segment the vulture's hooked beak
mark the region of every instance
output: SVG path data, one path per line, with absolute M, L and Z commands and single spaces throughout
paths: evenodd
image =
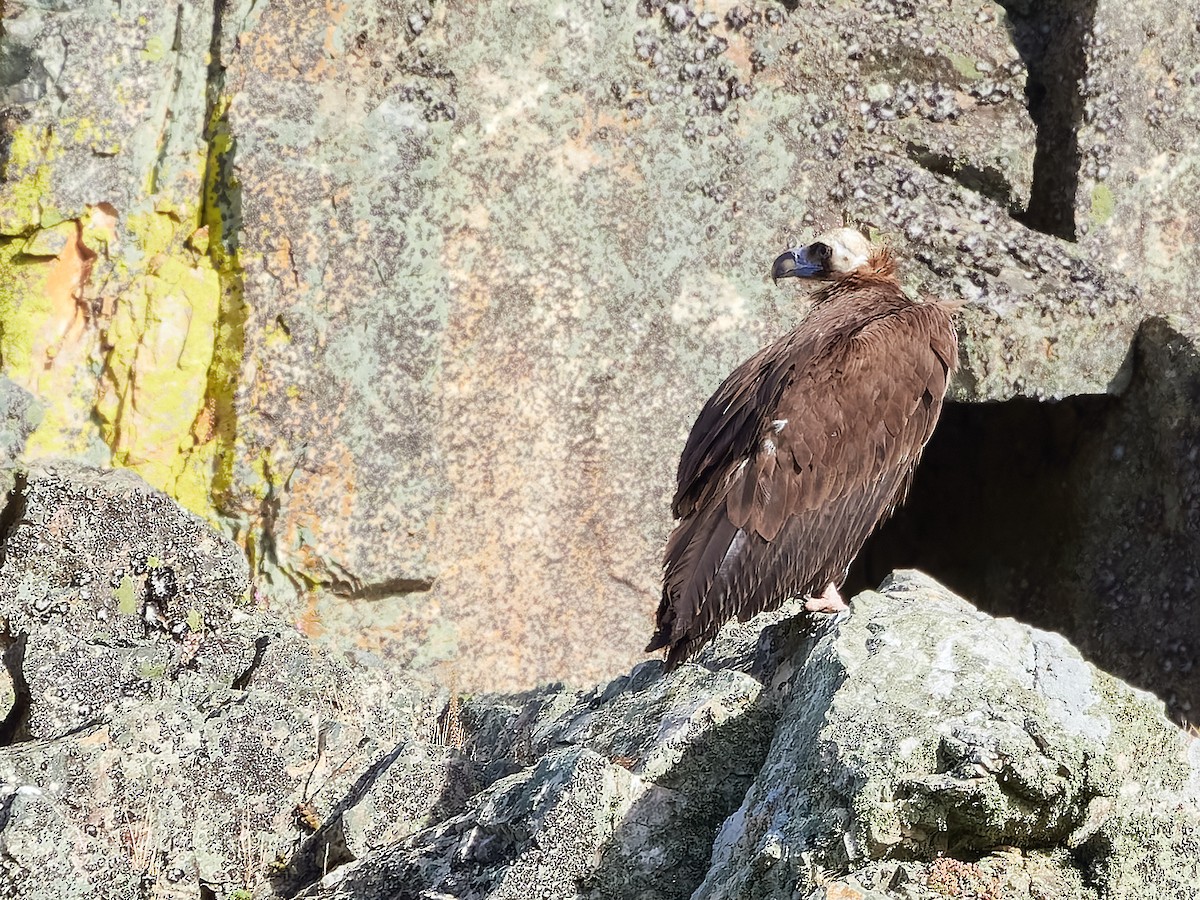
M 787 250 L 774 261 L 771 273 L 773 280 L 777 282 L 781 278 L 791 277 L 808 278 L 825 278 L 830 274 L 830 261 L 832 254 L 831 248 L 826 243 L 816 242 L 815 243 Z

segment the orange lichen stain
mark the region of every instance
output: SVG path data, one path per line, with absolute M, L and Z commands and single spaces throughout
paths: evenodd
M 117 214 L 112 204 L 102 203 L 89 208 L 86 223 L 82 220 L 75 220 L 73 229 L 62 251 L 49 265 L 45 286 L 45 296 L 49 300 L 51 313 L 42 329 L 40 346 L 35 344 L 35 353 L 40 349 L 44 356 L 46 369 L 50 368 L 55 360 L 68 346 L 80 343 L 86 330 L 90 313 L 84 294 L 97 254 L 85 241 L 85 233 L 92 244 L 111 241 L 116 232 Z
M 865 894 L 861 891 L 841 882 L 837 882 L 826 885 L 825 900 L 863 900 Z
M 191 429 L 194 445 L 198 446 L 206 444 L 212 441 L 216 434 L 216 400 L 210 396 L 205 401 L 204 405 L 199 411 Z
M 86 294 L 97 254 L 93 247 L 100 247 L 111 237 L 116 225 L 108 210 L 94 207 L 84 216 L 59 224 L 56 230 L 66 238 L 57 256 L 39 264 L 43 276 L 28 286 L 39 294 L 26 305 L 37 312 L 29 326 L 28 367 L 9 374 L 36 396 L 49 400 L 45 417 L 26 445 L 26 453 L 32 458 L 82 451 L 94 426 L 91 417 L 94 388 L 88 364 L 89 356 L 95 351 L 98 338 L 92 306 Z
M 277 248 L 268 255 L 269 260 L 268 271 L 277 278 L 286 284 L 290 283 L 297 290 L 301 290 L 301 284 L 295 264 L 292 242 L 286 235 L 280 235 Z
M 338 44 L 337 37 L 340 26 L 348 11 L 348 3 L 326 0 L 325 7 L 328 18 L 328 23 L 325 28 L 325 34 L 322 46 L 322 56 L 317 61 L 311 72 L 306 74 L 306 80 L 318 82 L 330 67 L 330 62 L 339 59 L 342 55 L 342 51 Z
M 639 122 L 601 110 L 589 110 L 580 125 L 579 134 L 561 146 L 556 163 L 562 174 L 578 176 L 592 168 L 607 165 L 608 170 L 630 183 L 639 184 L 646 182 L 643 174 L 634 161 L 617 164 L 613 158 L 606 159 L 604 155 L 596 150 L 596 145 L 603 145 L 602 133 L 629 133 L 637 130 Z
M 314 467 L 309 459 L 302 477 L 272 466 L 274 480 L 288 482 L 288 502 L 277 525 L 277 533 L 284 547 L 290 548 L 288 555 L 300 559 L 301 575 L 314 581 L 326 583 L 346 580 L 346 573 L 335 570 L 339 548 L 346 546 L 351 537 L 349 530 L 352 522 L 356 522 L 357 471 L 353 454 L 347 447 L 338 445 L 327 449 Z M 335 422 L 322 423 L 323 430 L 330 434 L 336 433 Z
M 971 898 L 971 900 L 1000 900 L 1001 888 L 1000 880 L 996 875 L 977 864 L 946 857 L 939 857 L 932 862 L 926 877 L 926 887 L 952 898 Z
M 308 637 L 313 639 L 321 637 L 326 631 L 322 616 L 319 610 L 319 602 L 318 597 L 314 592 L 307 595 L 305 609 L 295 618 L 295 625 L 298 631 Z
M 738 70 L 743 81 L 748 80 L 747 76 L 752 70 L 752 65 L 750 59 L 753 47 L 743 32 L 738 32 L 728 28 L 722 23 L 722 34 L 729 43 L 721 58 L 723 62 L 727 62 Z
M 50 303 L 50 314 L 43 326 L 34 347 L 35 358 L 40 354 L 44 359 L 44 368 L 50 369 L 61 352 L 66 348 L 80 343 L 87 328 L 88 309 L 84 302 L 83 290 L 88 281 L 96 254 L 83 243 L 81 225 L 77 222 L 61 253 L 50 263 L 45 286 L 45 295 Z
M 73 739 L 73 743 L 81 747 L 98 747 L 103 748 L 108 746 L 112 740 L 110 731 L 108 725 L 102 725 L 97 728 L 87 733 L 80 737 Z

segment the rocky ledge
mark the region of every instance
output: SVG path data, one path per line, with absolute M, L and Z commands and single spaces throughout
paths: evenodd
M 851 613 L 814 624 L 791 608 L 726 630 L 698 661 L 666 677 L 655 660 L 590 691 L 554 685 L 519 695 L 458 697 L 418 684 L 364 653 L 350 658 L 319 648 L 261 607 L 237 547 L 129 473 L 64 466 L 17 471 L 1 518 L 0 594 L 5 668 L 0 678 L 0 898 L 250 898 L 791 898 L 1194 898 L 1200 885 L 1200 743 L 1165 719 L 1160 702 L 1093 667 L 1059 635 L 987 616 L 918 572 L 902 572 L 855 599 Z

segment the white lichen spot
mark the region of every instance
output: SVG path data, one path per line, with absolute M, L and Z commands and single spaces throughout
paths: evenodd
M 955 637 L 949 637 L 938 643 L 937 654 L 930 667 L 930 673 L 926 679 L 926 688 L 933 697 L 941 699 L 950 697 L 954 689 L 959 669 L 954 652 Z

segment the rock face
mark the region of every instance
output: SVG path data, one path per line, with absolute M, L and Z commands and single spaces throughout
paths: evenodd
M 233 545 L 131 475 L 62 466 L 18 470 L 18 491 L 6 510 L 0 590 L 7 689 L 0 690 L 0 896 L 29 898 L 161 896 L 342 898 L 411 897 L 497 898 L 880 897 L 926 900 L 947 896 L 1121 900 L 1147 895 L 1191 900 L 1200 881 L 1200 744 L 1162 718 L 1161 704 L 1095 669 L 1059 636 L 986 616 L 924 576 L 904 572 L 878 592 L 859 595 L 850 614 L 813 625 L 790 608 L 727 631 L 695 662 L 664 678 L 658 661 L 586 692 L 553 685 L 523 694 L 448 698 L 388 673 L 375 661 L 319 650 L 248 597 L 245 563 Z
M 1124 4 L 806 4 L 597 0 L 572 4 L 379 0 L 160 4 L 7 4 L 0 41 L 0 366 L 44 411 L 22 454 L 125 465 L 239 539 L 261 588 L 312 634 L 327 631 L 475 687 L 516 689 L 567 674 L 593 681 L 627 668 L 646 640 L 674 462 L 695 412 L 723 374 L 800 314 L 793 297 L 764 283 L 768 263 L 790 239 L 848 218 L 869 223 L 898 247 L 913 292 L 965 298 L 962 369 L 953 395 L 969 402 L 1121 391 L 1132 337 L 1149 314 L 1177 315 L 1195 327 L 1190 228 L 1197 150 L 1196 8 L 1147 0 L 1128 29 Z
M 905 508 L 866 546 L 856 587 L 874 586 L 895 567 L 912 564 L 932 573 L 991 612 L 1065 634 L 1091 661 L 1136 686 L 1153 691 L 1167 703 L 1173 719 L 1193 721 L 1200 704 L 1195 668 L 1200 648 L 1200 607 L 1190 599 L 1200 576 L 1200 472 L 1196 448 L 1200 441 L 1200 331 L 1175 316 L 1146 321 L 1130 353 L 1131 382 L 1119 397 L 1080 397 L 1054 404 L 1017 401 L 998 405 L 950 404 L 927 449 Z
M 850 619 L 806 656 L 774 676 L 785 704 L 765 763 L 738 812 L 727 820 L 715 843 L 711 869 L 693 897 L 778 897 L 821 880 L 824 872 L 852 870 L 854 883 L 868 889 L 898 884 L 894 859 L 926 860 L 925 865 L 902 868 L 900 882 L 936 881 L 938 855 L 972 862 L 971 875 L 994 885 L 993 896 L 1118 897 L 1160 892 L 1181 898 L 1200 885 L 1194 830 L 1199 747 L 1161 719 L 1150 699 L 1091 667 L 1060 636 L 980 614 L 958 598 L 916 573 L 903 573 L 877 593 L 858 595 Z M 1161 816 L 1161 834 L 1148 827 L 1146 816 Z
M 257 609 L 250 596 L 245 559 L 233 544 L 132 474 L 59 467 L 18 472 L 16 493 L 5 512 L 0 587 L 5 672 L 10 683 L 0 737 L 0 894 L 13 897 L 197 896 L 205 889 L 223 897 L 260 882 L 276 855 L 289 855 L 305 821 L 299 810 L 319 819 L 352 789 L 355 776 L 391 751 L 399 737 L 422 729 L 424 698 L 317 651 L 292 628 Z M 410 782 L 423 804 L 439 795 L 414 777 Z M 433 770 L 439 748 L 424 749 Z

